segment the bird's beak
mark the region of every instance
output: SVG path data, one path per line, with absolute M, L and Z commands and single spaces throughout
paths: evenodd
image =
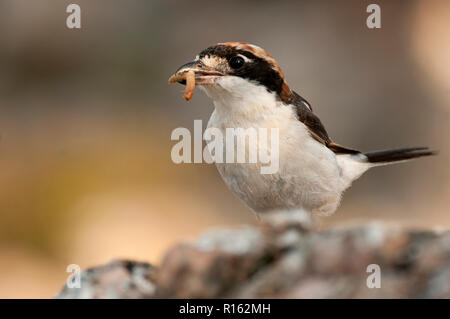
M 205 85 L 212 84 L 220 77 L 225 75 L 215 70 L 211 70 L 204 66 L 198 61 L 193 61 L 185 64 L 179 67 L 175 73 L 169 78 L 169 83 L 173 83 L 177 82 L 186 85 L 186 77 L 188 73 L 195 73 L 195 85 Z

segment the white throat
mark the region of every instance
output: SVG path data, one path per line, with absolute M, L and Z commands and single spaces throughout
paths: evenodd
M 257 122 L 261 118 L 266 118 L 273 115 L 277 110 L 281 103 L 277 101 L 275 93 L 267 91 L 265 87 L 256 82 L 247 80 L 236 76 L 225 76 L 217 80 L 214 85 L 201 86 L 205 92 L 213 101 L 216 111 L 220 117 L 235 117 L 238 119 Z

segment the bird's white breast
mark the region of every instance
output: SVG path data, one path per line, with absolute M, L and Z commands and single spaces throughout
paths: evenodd
M 323 214 L 333 213 L 339 203 L 341 193 L 344 188 L 341 181 L 339 167 L 337 163 L 335 154 L 326 147 L 312 138 L 304 124 L 297 119 L 293 106 L 288 106 L 277 100 L 274 93 L 268 92 L 264 87 L 237 77 L 225 77 L 212 86 L 203 87 L 207 95 L 213 99 L 215 108 L 208 124 L 209 128 L 213 127 L 221 130 L 224 137 L 226 128 L 279 128 L 279 171 L 273 174 L 260 174 L 261 163 L 252 164 L 244 163 L 216 163 L 217 167 L 225 182 L 235 194 L 257 212 L 275 209 L 300 208 Z

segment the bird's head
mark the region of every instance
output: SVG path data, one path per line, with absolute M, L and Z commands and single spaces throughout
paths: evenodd
M 172 79 L 179 79 L 176 81 L 182 84 L 187 84 L 181 75 L 190 71 L 195 73 L 195 79 L 196 85 L 200 85 L 213 100 L 222 99 L 229 97 L 241 98 L 250 94 L 263 91 L 274 95 L 276 99 L 289 103 L 292 93 L 284 78 L 284 76 L 278 64 L 273 57 L 263 49 L 257 46 L 243 42 L 227 42 L 211 46 L 200 52 L 193 61 L 187 63 L 178 68 Z

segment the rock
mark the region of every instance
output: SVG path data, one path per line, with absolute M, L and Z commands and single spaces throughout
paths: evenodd
M 70 288 L 66 285 L 56 298 L 61 299 L 95 299 L 138 298 L 149 298 L 153 297 L 156 289 L 154 282 L 154 277 L 156 273 L 156 269 L 149 264 L 132 261 L 122 260 L 114 260 L 105 265 L 88 269 L 81 272 L 81 283 L 80 288 Z
M 129 261 L 117 261 L 82 272 L 81 289 L 65 287 L 56 298 L 273 298 L 450 298 L 450 232 L 414 231 L 388 228 L 380 225 L 372 225 L 356 228 L 320 231 L 314 231 L 315 224 L 306 213 L 300 211 L 293 213 L 280 212 L 266 215 L 258 227 L 239 227 L 235 229 L 211 231 L 203 235 L 193 244 L 180 244 L 167 252 L 160 267 L 156 268 L 148 264 Z M 380 269 L 380 288 L 369 288 L 367 282 L 373 271 L 368 265 Z

